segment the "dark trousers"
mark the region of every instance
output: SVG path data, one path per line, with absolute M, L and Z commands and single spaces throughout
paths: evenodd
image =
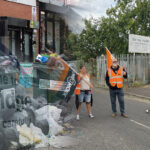
M 125 112 L 124 97 L 124 93 L 122 88 L 120 89 L 110 89 L 112 88 L 109 89 L 110 93 L 110 97 L 112 109 L 113 113 L 117 113 L 116 106 L 116 98 L 118 98 L 119 106 L 120 106 L 120 110 L 121 114 L 124 114 Z

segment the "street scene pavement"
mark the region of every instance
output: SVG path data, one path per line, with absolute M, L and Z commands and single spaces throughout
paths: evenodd
M 149 84 L 144 86 L 133 88 L 128 88 L 124 91 L 129 95 L 132 95 L 143 98 L 148 99 L 150 100 L 150 85 Z
M 91 149 L 98 150 L 149 150 L 150 148 L 150 114 L 145 113 L 145 109 L 150 108 L 150 102 L 136 97 L 130 97 L 127 95 L 125 95 L 125 99 L 126 113 L 128 116 L 128 118 L 124 118 L 120 116 L 119 107 L 118 108 L 118 113 L 117 117 L 113 118 L 111 116 L 111 108 L 109 96 L 109 91 L 100 88 L 95 90 L 94 96 L 94 100 L 93 113 L 95 116 L 94 120 L 88 117 L 86 108 L 84 104 L 83 104 L 81 112 L 81 117 L 79 121 L 75 120 L 72 121 L 72 125 L 75 127 L 75 131 L 76 133 L 74 134 L 79 141 L 79 145 L 75 147 L 69 148 L 66 149 L 71 150 L 93 150 Z M 76 113 L 75 106 L 73 112 L 74 113 Z M 72 100 L 72 104 L 74 102 L 73 98 Z M 50 148 L 50 149 L 55 150 L 54 148 Z M 65 150 L 66 148 L 65 148 L 61 150 Z
M 150 35 L 150 0 L 96 0 L 92 1 L 88 0 L 0 0 L 0 150 L 106 150 L 150 150 Z M 116 94 L 118 97 L 116 114 Z M 124 101 L 125 103 L 125 113 L 124 110 Z M 91 104 L 93 104 L 91 113 Z

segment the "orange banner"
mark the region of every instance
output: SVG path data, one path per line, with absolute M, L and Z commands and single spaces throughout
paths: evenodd
M 109 50 L 107 49 L 109 48 L 106 48 L 106 52 L 107 64 L 107 69 L 109 69 L 111 67 L 112 63 L 112 56 Z

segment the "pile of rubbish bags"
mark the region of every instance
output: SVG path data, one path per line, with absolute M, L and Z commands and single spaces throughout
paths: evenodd
M 37 99 L 34 99 L 26 95 L 24 88 L 20 85 L 18 84 L 15 90 L 15 99 L 11 95 L 7 104 L 3 104 L 1 98 L 0 111 L 0 150 L 12 150 L 27 149 L 31 149 L 51 146 L 59 148 L 67 146 L 71 146 L 75 145 L 76 141 L 76 140 L 70 137 L 66 136 L 67 137 L 58 136 L 64 129 L 63 125 L 64 119 L 64 117 L 67 113 L 67 108 L 58 104 L 56 106 L 48 104 L 46 99 L 42 97 L 38 97 Z M 3 107 L 8 105 L 9 102 L 9 107 Z
M 59 148 L 64 147 L 73 146 L 77 144 L 77 141 L 73 138 L 69 136 L 61 136 L 64 131 L 64 122 L 66 122 L 73 118 L 74 116 L 68 114 L 69 109 L 65 105 L 61 105 L 61 103 L 53 104 L 54 105 L 49 104 L 47 100 L 43 97 L 39 97 L 35 99 L 27 95 L 24 88 L 20 84 L 16 83 L 16 73 L 19 72 L 20 66 L 15 56 L 8 55 L 10 56 L 0 56 L 0 72 L 1 76 L 0 95 L 0 150 L 27 150 L 44 147 L 48 147 L 50 146 Z M 41 62 L 45 62 L 49 59 L 43 56 L 38 56 L 38 60 Z M 57 101 L 60 102 L 62 101 Z
M 18 61 L 16 57 L 12 55 L 8 55 L 10 56 L 0 56 L 0 72 L 9 73 L 11 73 L 17 70 L 19 70 L 20 66 Z

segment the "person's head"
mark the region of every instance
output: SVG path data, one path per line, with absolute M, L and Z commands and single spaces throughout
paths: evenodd
M 80 67 L 81 74 L 82 72 L 83 74 L 87 72 L 85 65 L 83 65 L 81 66 Z
M 118 66 L 118 62 L 117 59 L 113 58 L 112 61 L 112 67 L 115 68 Z

